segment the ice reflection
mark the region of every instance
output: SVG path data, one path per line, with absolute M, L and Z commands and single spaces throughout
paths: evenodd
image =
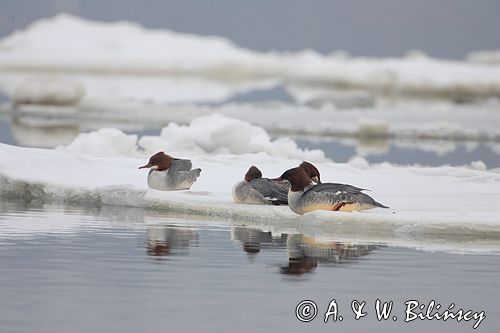
M 14 118 L 11 124 L 11 130 L 14 137 L 20 145 L 24 146 L 33 147 L 52 148 L 61 145 L 67 145 L 80 134 L 80 129 L 79 125 L 73 124 L 63 124 L 37 123 L 33 122 L 28 124 L 21 121 L 17 118 Z

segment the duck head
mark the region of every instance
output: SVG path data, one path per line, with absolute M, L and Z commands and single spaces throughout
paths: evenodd
M 257 179 L 262 178 L 262 172 L 255 166 L 251 166 L 245 175 L 244 180 L 248 182 L 249 182 L 254 179 Z
M 284 180 L 289 182 L 291 186 L 291 191 L 295 192 L 296 191 L 303 191 L 306 186 L 312 185 L 312 181 L 304 169 L 300 167 L 296 167 L 288 170 L 284 172 L 281 176 L 273 180 L 280 181 Z
M 311 179 L 313 181 L 318 184 L 321 183 L 319 170 L 311 163 L 306 161 L 304 161 L 298 166 L 303 169 Z
M 146 168 L 157 169 L 155 170 L 162 171 L 167 170 L 170 166 L 172 162 L 172 157 L 168 155 L 163 152 L 159 152 L 151 156 L 147 164 L 143 166 L 139 167 L 139 169 Z

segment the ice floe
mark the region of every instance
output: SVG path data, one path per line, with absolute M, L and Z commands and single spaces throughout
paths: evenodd
M 288 207 L 276 207 L 234 204 L 231 198 L 231 187 L 240 180 L 250 164 L 257 164 L 266 176 L 279 175 L 286 169 L 297 165 L 302 160 L 273 157 L 264 153 L 235 155 L 231 154 L 178 156 L 191 158 L 194 166 L 202 168 L 202 175 L 189 191 L 164 192 L 148 189 L 146 181 L 146 172 L 137 169 L 149 157 L 126 157 L 122 156 L 104 157 L 77 154 L 69 151 L 22 148 L 1 144 L 0 149 L 0 195 L 19 199 L 30 200 L 36 199 L 44 202 L 89 204 L 93 206 L 114 205 L 161 209 L 173 212 L 205 217 L 295 226 L 335 225 L 339 228 L 378 228 L 406 234 L 445 233 L 449 235 L 486 234 L 492 237 L 500 232 L 499 211 L 497 202 L 500 195 L 500 173 L 457 167 L 424 168 L 420 167 L 398 167 L 385 163 L 378 165 L 370 165 L 361 159 L 345 164 L 313 161 L 321 171 L 323 180 L 347 183 L 371 189 L 371 195 L 392 208 L 353 213 L 331 212 L 316 212 L 300 217 L 291 212 Z
M 0 71 L 79 71 L 107 73 L 128 73 L 185 74 L 221 78 L 279 77 L 284 80 L 366 89 L 385 94 L 408 94 L 442 96 L 461 98 L 468 96 L 500 96 L 500 65 L 435 59 L 422 55 L 416 56 L 411 54 L 403 58 L 353 58 L 336 54 L 324 55 L 308 50 L 292 53 L 275 52 L 260 53 L 238 47 L 225 38 L 192 35 L 164 30 L 147 29 L 131 22 L 102 22 L 92 21 L 60 13 L 56 17 L 42 19 L 33 23 L 25 29 L 4 38 L 0 41 Z
M 132 156 L 137 155 L 138 151 L 142 151 L 146 154 L 151 154 L 164 150 L 172 153 L 185 152 L 197 154 L 246 154 L 262 152 L 271 156 L 284 158 L 307 159 L 318 161 L 326 160 L 323 151 L 317 150 L 299 149 L 295 141 L 288 138 L 281 138 L 273 140 L 263 128 L 252 125 L 245 121 L 234 119 L 218 114 L 213 114 L 192 120 L 190 124 L 186 126 L 172 123 L 163 128 L 159 136 L 144 136 L 139 139 L 137 135 L 128 135 L 117 129 L 109 128 L 87 133 L 82 133 L 68 145 L 59 149 L 81 154 L 91 154 L 95 156 L 112 156 L 117 155 Z
M 469 53 L 466 57 L 467 60 L 474 63 L 488 64 L 495 65 L 499 65 L 500 63 L 500 50 L 491 50 L 489 51 L 485 50 L 483 51 L 477 51 Z

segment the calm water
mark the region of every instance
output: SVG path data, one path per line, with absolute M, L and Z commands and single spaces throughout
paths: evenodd
M 282 331 L 297 332 L 312 329 L 316 331 L 360 331 L 384 332 L 391 331 L 420 332 L 424 331 L 470 332 L 475 321 L 415 321 L 404 323 L 405 300 L 416 300 L 426 304 L 433 299 L 446 308 L 452 303 L 465 310 L 484 311 L 486 316 L 478 328 L 483 332 L 496 332 L 500 329 L 498 300 L 500 296 L 500 258 L 496 255 L 452 254 L 391 247 L 380 244 L 358 244 L 319 240 L 302 234 L 273 234 L 264 230 L 215 221 L 197 221 L 172 217 L 165 213 L 115 207 L 93 209 L 19 204 L 3 202 L 0 207 L 0 325 L 2 332 L 116 332 L 195 331 L 221 332 L 248 331 Z M 299 322 L 295 315 L 296 304 L 306 299 L 317 302 L 318 315 L 311 323 Z M 397 320 L 377 321 L 373 305 L 378 297 L 383 301 L 394 301 L 393 315 Z M 323 323 L 322 318 L 332 298 L 336 300 L 342 321 Z M 350 307 L 352 300 L 366 301 L 366 317 L 356 321 Z

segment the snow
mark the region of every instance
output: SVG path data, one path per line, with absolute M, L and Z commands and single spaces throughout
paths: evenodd
M 308 50 L 292 53 L 260 53 L 238 47 L 225 38 L 192 35 L 165 30 L 147 29 L 132 22 L 102 22 L 92 21 L 65 14 L 60 14 L 54 17 L 38 20 L 26 28 L 0 40 L 0 70 L 13 72 L 26 71 L 52 71 L 110 73 L 124 73 L 185 74 L 224 79 L 267 77 L 277 77 L 287 81 L 314 83 L 372 90 L 377 92 L 456 97 L 479 96 L 498 96 L 500 92 L 500 66 L 496 64 L 483 64 L 470 62 L 435 59 L 423 55 L 400 58 L 353 58 L 339 54 L 324 55 Z
M 239 154 L 263 152 L 271 156 L 286 158 L 321 160 L 325 159 L 324 153 L 319 150 L 301 150 L 294 141 L 288 138 L 280 138 L 273 141 L 268 133 L 262 128 L 241 120 L 234 119 L 218 114 L 193 119 L 189 126 L 182 126 L 172 123 L 162 129 L 160 137 L 147 136 L 140 139 L 139 146 L 149 152 L 154 152 L 163 148 L 169 151 L 185 151 L 215 154 Z
M 82 154 L 92 154 L 98 156 L 116 156 L 130 153 L 136 150 L 137 135 L 128 135 L 117 129 L 113 128 L 104 128 L 94 132 L 79 134 L 68 146 L 59 148 Z
M 80 154 L 90 154 L 98 156 L 129 155 L 133 152 L 143 151 L 151 155 L 159 151 L 167 151 L 173 153 L 189 153 L 210 155 L 227 154 L 245 154 L 262 152 L 275 157 L 303 159 L 318 161 L 326 159 L 323 150 L 305 150 L 298 148 L 296 142 L 288 138 L 282 138 L 273 140 L 263 128 L 255 126 L 243 121 L 229 118 L 219 114 L 212 115 L 196 118 L 187 126 L 171 123 L 162 129 L 160 136 L 143 136 L 138 140 L 137 135 L 128 135 L 117 129 L 101 129 L 94 132 L 81 134 L 67 146 L 58 148 Z
M 202 168 L 202 175 L 189 191 L 164 192 L 148 189 L 146 181 L 147 173 L 136 168 L 147 161 L 147 154 L 141 158 L 120 156 L 104 157 L 77 154 L 68 151 L 22 148 L 1 144 L 0 149 L 0 195 L 28 200 L 35 199 L 53 203 L 73 203 L 97 205 L 115 205 L 163 209 L 173 212 L 211 218 L 294 226 L 308 224 L 326 229 L 331 224 L 344 228 L 368 225 L 372 228 L 382 228 L 406 235 L 413 233 L 423 234 L 427 232 L 460 235 L 487 233 L 491 237 L 500 231 L 498 200 L 500 196 L 500 174 L 494 172 L 454 167 L 424 168 L 418 167 L 398 167 L 385 163 L 378 165 L 367 165 L 358 161 L 351 164 L 338 164 L 330 162 L 315 162 L 324 180 L 347 183 L 371 189 L 370 195 L 392 208 L 353 213 L 331 212 L 316 212 L 300 217 L 291 212 L 288 207 L 279 207 L 233 204 L 231 197 L 231 189 L 235 182 L 240 181 L 249 165 L 258 165 L 265 175 L 271 177 L 280 175 L 283 171 L 300 163 L 300 159 L 286 159 L 270 156 L 264 153 L 236 155 L 229 154 L 211 155 L 183 155 L 178 157 L 191 158 L 194 166 Z

